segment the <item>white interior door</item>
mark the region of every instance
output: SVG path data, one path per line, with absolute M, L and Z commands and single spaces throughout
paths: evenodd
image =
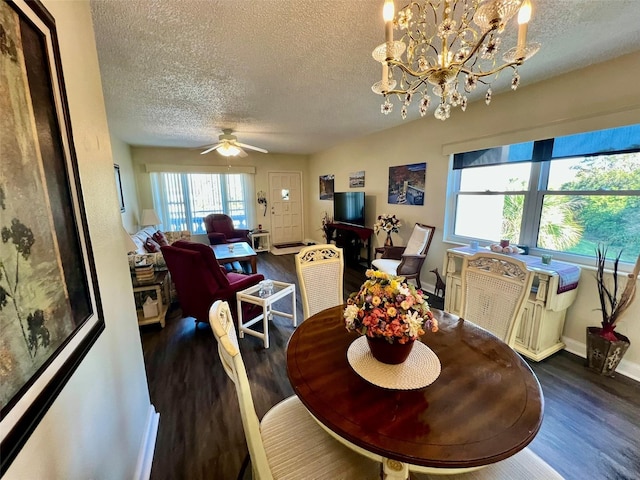
M 302 199 L 302 177 L 301 172 L 269 172 L 269 183 L 271 210 L 271 235 L 273 244 L 282 244 L 287 243 L 302 242 L 303 238 Z

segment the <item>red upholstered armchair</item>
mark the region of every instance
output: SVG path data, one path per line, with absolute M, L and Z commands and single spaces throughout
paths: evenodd
M 232 218 L 224 214 L 210 214 L 204 218 L 206 231 L 211 245 L 228 243 L 243 242 L 249 243 L 248 235 L 250 230 L 244 229 L 237 229 L 234 227 Z
M 236 304 L 236 292 L 258 283 L 264 279 L 263 274 L 252 274 L 248 275 L 225 272 L 218 263 L 210 246 L 203 244 L 185 241 L 176 241 L 172 245 L 160 247 L 176 289 L 179 301 L 185 317 L 190 316 L 195 318 L 196 322 L 208 323 L 209 310 L 214 301 L 219 300 L 227 301 L 231 306 Z

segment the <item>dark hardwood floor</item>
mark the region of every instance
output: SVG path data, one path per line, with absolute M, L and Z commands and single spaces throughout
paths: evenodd
M 223 371 L 218 356 L 214 337 L 208 325 L 200 324 L 196 326 L 192 318 L 183 318 L 178 304 L 173 304 L 167 315 L 166 327 L 147 326 L 140 329 L 151 399 L 161 417 L 151 476 L 152 480 L 236 479 L 247 451 L 234 386 Z M 566 352 L 560 352 L 539 363 L 529 362 L 542 386 L 545 398 L 545 414 L 542 428 L 529 447 L 568 479 L 640 480 L 640 384 L 619 374 L 614 378 L 602 377 L 585 368 L 583 359 Z M 257 337 L 245 337 L 240 343 L 258 416 L 262 417 L 271 406 L 293 393 L 286 375 L 285 358 L 286 344 L 293 330 L 289 319 L 276 317 L 270 328 L 271 347 L 266 351 Z M 258 258 L 258 270 L 267 277 L 293 283 L 296 279 L 293 255 L 276 256 L 263 252 Z M 364 270 L 347 267 L 345 273 L 345 293 L 357 290 L 364 279 Z M 302 321 L 302 304 L 297 291 L 297 316 Z M 286 312 L 291 310 L 286 298 L 279 307 Z M 432 298 L 430 304 L 437 308 L 440 299 Z

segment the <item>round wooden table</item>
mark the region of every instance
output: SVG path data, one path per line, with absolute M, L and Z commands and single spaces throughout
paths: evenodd
M 294 391 L 311 413 L 330 433 L 380 457 L 401 463 L 406 472 L 414 466 L 444 469 L 462 469 L 485 466 L 511 456 L 527 446 L 539 431 L 543 414 L 543 395 L 537 379 L 531 369 L 514 350 L 491 334 L 470 322 L 434 309 L 434 314 L 441 324 L 438 333 L 426 333 L 421 340 L 437 354 L 442 368 L 440 376 L 429 386 L 415 390 L 389 390 L 374 385 L 361 378 L 348 363 L 346 353 L 349 345 L 359 337 L 345 329 L 342 315 L 343 305 L 322 311 L 303 322 L 292 335 L 287 348 L 287 373 Z

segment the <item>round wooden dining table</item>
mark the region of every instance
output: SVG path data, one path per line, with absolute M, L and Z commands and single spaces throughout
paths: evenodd
M 439 332 L 427 332 L 421 339 L 437 356 L 441 365 L 440 375 L 431 385 L 413 390 L 394 390 L 379 387 L 362 378 L 350 365 L 347 358 L 347 349 L 359 336 L 344 329 L 343 306 L 336 306 L 318 313 L 303 322 L 290 337 L 287 349 L 287 374 L 294 391 L 309 411 L 326 430 L 344 443 L 383 461 L 389 461 L 392 470 L 400 469 L 406 473 L 411 470 L 451 473 L 481 467 L 508 458 L 524 448 L 533 440 L 541 425 L 543 413 L 543 396 L 538 380 L 528 365 L 512 348 L 490 333 L 472 323 L 438 310 L 432 310 L 439 323 Z

